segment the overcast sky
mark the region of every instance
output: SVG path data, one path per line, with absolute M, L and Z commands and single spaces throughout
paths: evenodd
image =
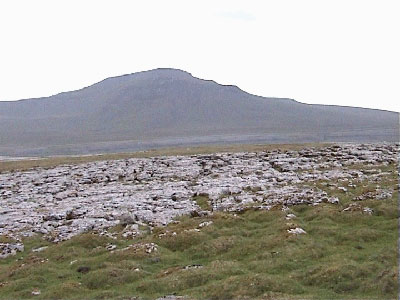
M 0 100 L 11 100 L 52 95 L 61 92 L 82 88 L 108 77 L 161 67 L 171 67 L 185 70 L 200 78 L 211 79 L 224 84 L 235 84 L 244 90 L 257 95 L 293 98 L 301 102 L 346 105 L 400 111 L 400 44 L 399 40 L 400 20 L 400 1 L 371 1 L 363 0 L 329 1 L 287 0 L 197 1 L 166 1 L 71 0 L 43 1 L 0 0 Z

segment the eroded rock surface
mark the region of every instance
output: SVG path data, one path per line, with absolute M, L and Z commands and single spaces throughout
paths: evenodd
M 133 224 L 164 225 L 170 222 L 177 216 L 185 214 L 199 215 L 216 211 L 240 211 L 250 206 L 262 209 L 268 209 L 275 205 L 290 206 L 300 204 L 317 205 L 322 202 L 336 204 L 340 199 L 328 196 L 325 191 L 305 183 L 321 181 L 329 188 L 334 188 L 346 193 L 348 189 L 328 181 L 347 182 L 347 187 L 352 187 L 352 180 L 368 180 L 375 183 L 380 181 L 383 172 L 377 167 L 397 163 L 398 144 L 380 144 L 378 145 L 335 145 L 323 148 L 307 148 L 300 151 L 282 151 L 278 150 L 261 152 L 223 153 L 208 155 L 201 155 L 130 159 L 87 163 L 78 165 L 64 165 L 49 169 L 38 168 L 22 172 L 9 172 L 0 174 L 0 235 L 15 237 L 30 236 L 36 233 L 44 234 L 48 239 L 56 242 L 67 239 L 80 233 L 93 230 L 104 233 L 106 229 L 122 222 L 130 227 L 125 231 L 127 236 L 136 236 L 139 228 Z M 357 200 L 372 198 L 382 199 L 390 197 L 393 190 L 377 190 L 361 196 Z M 207 196 L 210 200 L 210 211 L 203 211 L 192 198 L 199 195 Z M 350 166 L 360 164 L 371 166 L 366 172 Z

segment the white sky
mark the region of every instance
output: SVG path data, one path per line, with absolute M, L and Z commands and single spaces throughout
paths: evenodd
M 0 0 L 0 100 L 12 100 L 50 95 L 84 87 L 108 77 L 161 67 L 172 67 L 185 70 L 200 78 L 211 79 L 224 84 L 234 84 L 246 91 L 258 95 L 294 98 L 300 102 L 347 105 L 400 111 L 400 16 L 400 1 L 337 0 L 327 1 L 316 0 L 234 1 L 185 0 L 181 1 L 168 0 L 154 1 L 82 0 L 78 1 Z

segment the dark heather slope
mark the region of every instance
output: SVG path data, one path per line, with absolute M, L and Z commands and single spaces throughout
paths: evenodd
M 184 71 L 173 69 L 156 69 L 107 79 L 86 88 L 49 97 L 8 102 L 0 102 L 0 155 L 37 155 L 60 154 L 80 154 L 98 152 L 113 152 L 145 149 L 150 147 L 230 142 L 327 142 L 332 141 L 357 142 L 398 141 L 399 119 L 398 113 L 360 108 L 303 104 L 290 99 L 267 98 L 251 95 L 234 86 L 224 86 L 212 81 L 199 79 Z

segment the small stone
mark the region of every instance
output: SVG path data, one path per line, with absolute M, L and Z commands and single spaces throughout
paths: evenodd
M 373 214 L 373 210 L 372 209 L 368 207 L 364 207 L 363 209 L 363 213 L 365 213 L 371 215 Z
M 213 221 L 206 221 L 201 223 L 197 226 L 200 228 L 207 227 L 205 226 L 209 226 L 214 223 L 213 222 Z
M 17 252 L 23 252 L 24 250 L 24 245 L 21 243 L 0 243 L 0 259 L 6 258 L 10 256 L 13 256 L 17 254 Z
M 286 220 L 290 220 L 291 219 L 296 218 L 296 215 L 292 214 L 288 214 L 286 217 Z
M 117 247 L 117 246 L 112 244 L 108 244 L 106 247 L 106 250 L 111 251 L 116 249 Z
M 195 264 L 194 265 L 190 265 L 186 266 L 183 268 L 184 270 L 195 269 L 203 268 L 203 265 Z
M 339 198 L 335 197 L 332 197 L 328 199 L 328 202 L 332 204 L 339 204 Z
M 150 253 L 154 252 L 158 251 L 158 247 L 157 245 L 153 243 L 148 243 L 150 244 L 145 244 L 145 252 L 149 254 L 152 254 Z
M 49 246 L 46 246 L 38 248 L 32 250 L 32 252 L 41 252 L 47 249 L 48 247 Z
M 306 231 L 301 228 L 297 227 L 297 228 L 287 230 L 288 233 L 297 235 L 302 234 L 306 234 Z

